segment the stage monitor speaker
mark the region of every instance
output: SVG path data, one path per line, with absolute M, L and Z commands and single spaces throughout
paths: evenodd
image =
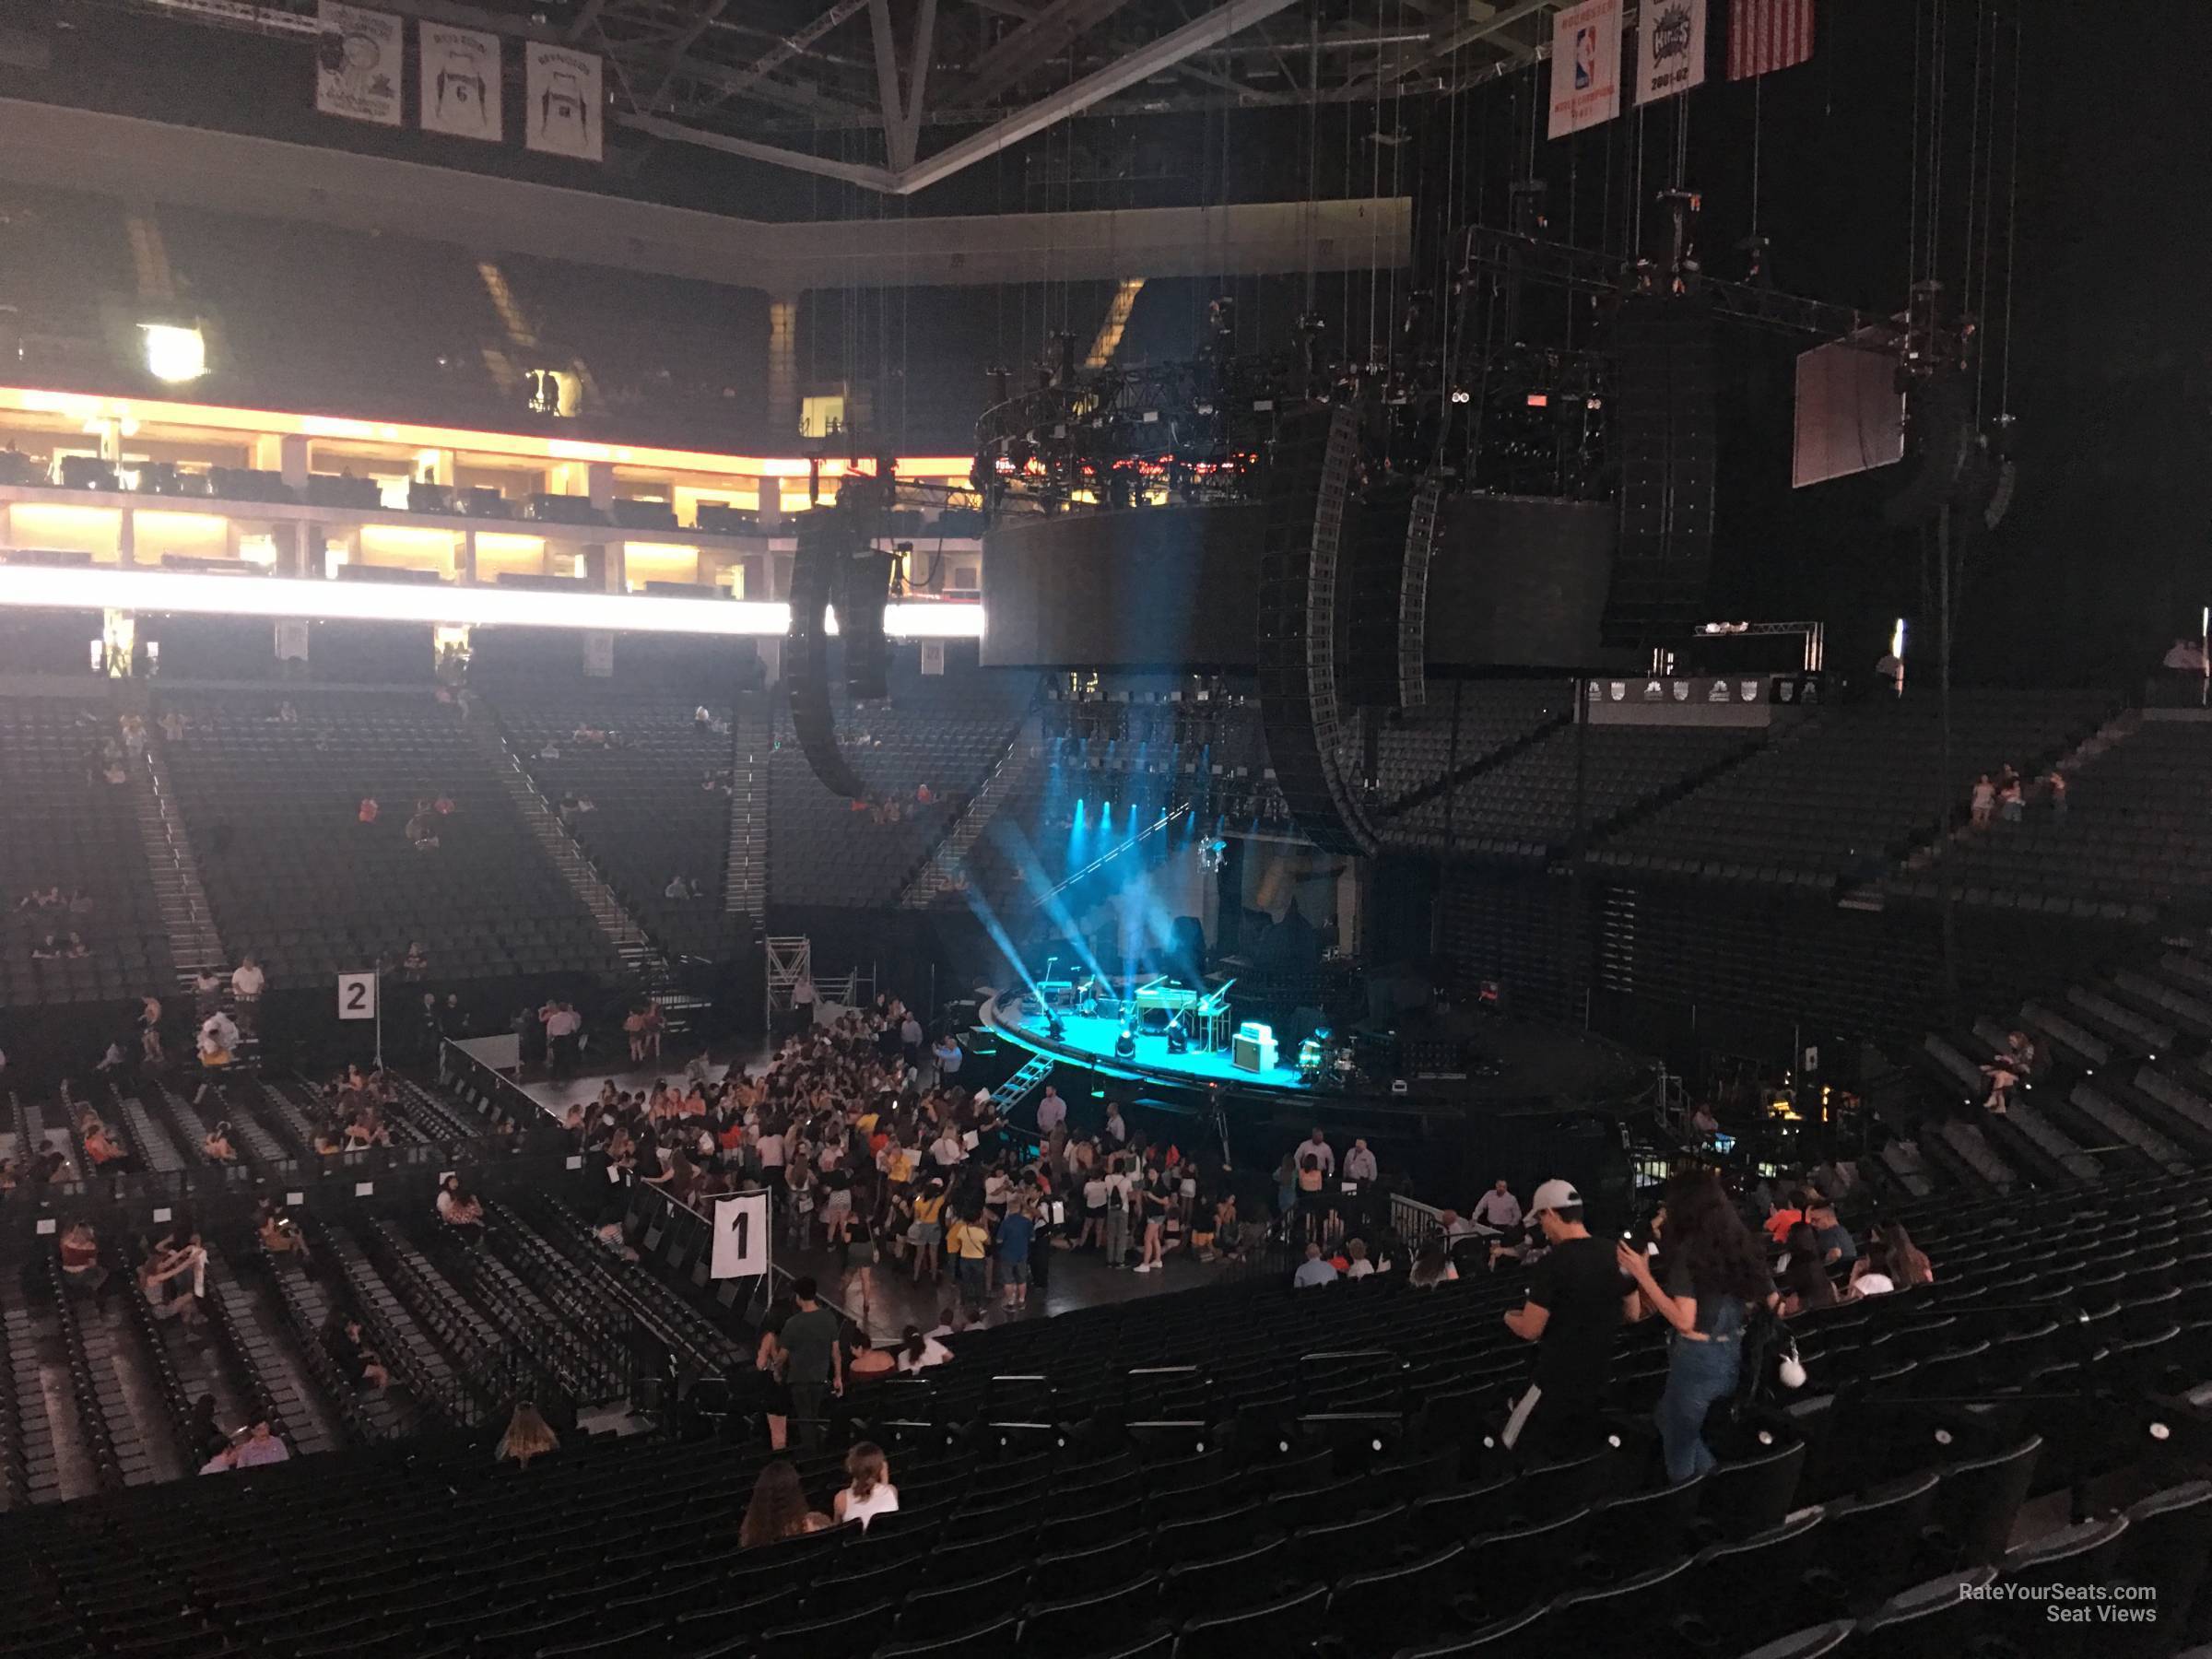
M 1638 294 L 1622 301 L 1614 327 L 1617 381 L 1614 429 L 1619 450 L 1618 532 L 1605 620 L 1605 642 L 1610 646 L 1640 646 L 1678 638 L 1700 618 L 1710 575 L 1712 546 L 1718 414 L 1716 343 L 1710 306 L 1696 297 Z
M 836 605 L 846 669 L 847 688 L 857 700 L 881 700 L 888 697 L 888 647 L 883 626 L 893 556 L 871 549 L 850 556 L 840 562 L 841 580 Z
M 867 789 L 840 748 L 829 691 L 826 611 L 848 536 L 840 514 L 833 509 L 815 511 L 801 516 L 791 580 L 789 631 L 785 640 L 784 669 L 794 734 L 817 777 L 834 793 L 854 799 L 864 798 Z
M 1376 839 L 1342 773 L 1337 630 L 1339 550 L 1358 443 L 1358 416 L 1348 407 L 1323 406 L 1294 411 L 1281 421 L 1268 469 L 1257 606 L 1256 648 L 1263 728 L 1277 782 L 1297 824 L 1317 846 L 1338 853 L 1371 852 Z

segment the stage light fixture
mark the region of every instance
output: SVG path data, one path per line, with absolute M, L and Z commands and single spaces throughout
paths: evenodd
M 1189 1047 L 1189 1037 L 1179 1013 L 1166 1027 L 1166 1050 L 1170 1055 L 1180 1055 L 1187 1053 Z
M 143 350 L 147 369 L 154 378 L 166 383 L 182 384 L 201 378 L 207 371 L 205 335 L 198 327 L 156 323 L 139 324 L 143 337 Z
M 1136 1038 L 1134 1027 L 1124 1023 L 1118 1032 L 1113 1052 L 1116 1059 L 1127 1061 L 1135 1059 L 1136 1052 Z
M 1047 1027 L 1047 1035 L 1050 1040 L 1055 1041 L 1064 1041 L 1066 1037 L 1066 1027 L 1064 1016 L 1056 1011 L 1050 1015 Z

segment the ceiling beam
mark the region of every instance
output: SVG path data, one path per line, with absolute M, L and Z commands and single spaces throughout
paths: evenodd
M 1049 10 L 1040 14 L 1034 21 L 1010 33 L 979 58 L 957 93 L 961 101 L 971 105 L 985 103 L 1042 66 L 1082 34 L 1104 21 L 1127 4 L 1129 0 L 1061 0 Z
M 655 105 L 660 104 L 677 76 L 687 53 L 727 6 L 729 0 L 708 0 L 697 18 L 674 38 L 665 53 L 664 72 L 659 85 L 649 100 Z
M 914 160 L 935 35 L 937 0 L 921 0 L 903 92 L 896 38 L 888 0 L 870 0 L 870 15 L 880 100 L 885 125 L 887 158 L 894 171 L 911 166 Z
M 795 171 L 840 180 L 887 194 L 898 194 L 900 175 L 883 168 L 842 161 L 692 127 L 654 116 L 634 113 L 617 113 L 613 118 L 617 124 L 654 136 L 694 145 Z
M 1228 0 L 1210 13 L 1124 54 L 1086 76 L 901 171 L 896 194 L 912 194 L 1169 68 L 1217 43 L 1288 8 L 1295 0 Z

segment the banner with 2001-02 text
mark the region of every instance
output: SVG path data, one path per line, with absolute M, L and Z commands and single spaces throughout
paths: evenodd
M 1705 81 L 1707 50 L 1707 0 L 1646 0 L 1641 10 L 1636 51 L 1635 103 L 1639 106 L 1688 91 Z

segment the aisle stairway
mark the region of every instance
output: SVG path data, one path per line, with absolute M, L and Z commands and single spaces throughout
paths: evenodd
M 732 771 L 724 905 L 726 914 L 758 921 L 765 914 L 768 865 L 768 757 L 774 739 L 773 703 L 765 694 L 740 696 L 733 712 L 731 758 Z
M 169 938 L 179 987 L 189 989 L 200 966 L 223 969 L 229 960 L 215 924 L 201 879 L 198 865 L 180 812 L 176 809 L 158 747 L 149 745 L 142 762 L 130 769 L 136 812 L 160 916 Z
M 935 849 L 926 863 L 900 895 L 900 909 L 927 910 L 942 894 L 958 889 L 965 882 L 967 856 L 993 822 L 1004 803 L 1017 793 L 1040 766 L 1042 745 L 1041 718 L 1033 712 L 1025 720 L 1018 735 Z

